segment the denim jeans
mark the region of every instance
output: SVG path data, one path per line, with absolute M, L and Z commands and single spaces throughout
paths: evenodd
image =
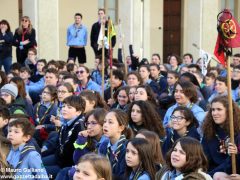
M 2 59 L 0 59 L 0 68 L 1 70 L 3 65 L 6 74 L 8 74 L 10 71 L 10 67 L 12 64 L 12 57 L 10 56 L 8 57 L 6 57 Z

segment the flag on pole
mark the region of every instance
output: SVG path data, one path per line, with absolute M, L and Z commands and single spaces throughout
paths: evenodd
M 233 48 L 240 47 L 240 26 L 236 20 L 228 9 L 224 9 L 219 18 L 218 16 L 218 28 L 217 26 L 218 32 L 218 36 L 214 52 L 214 54 L 217 58 L 221 64 L 226 65 L 225 57 L 224 52 L 225 52 L 225 48 Z
M 209 63 L 212 58 L 212 55 L 205 51 L 201 49 L 200 50 L 200 56 L 202 60 L 202 69 L 201 67 L 202 71 L 202 74 L 205 75 L 207 74 L 207 68 Z
M 224 68 L 226 65 L 225 56 L 224 52 L 225 52 L 222 40 L 223 39 L 219 36 L 221 35 L 218 35 L 217 40 L 214 51 L 214 54 L 219 62 L 219 63 L 223 64 Z
M 103 27 L 105 29 L 104 25 L 105 26 L 104 24 L 103 26 L 101 26 L 99 34 L 97 44 L 98 42 L 98 49 L 99 51 L 102 47 L 102 42 L 104 39 L 104 45 L 106 49 L 109 49 L 108 39 L 107 38 L 103 33 Z
M 113 36 L 116 36 L 116 32 L 111 19 L 109 17 L 108 24 L 109 22 L 108 35 L 108 41 L 110 42 Z

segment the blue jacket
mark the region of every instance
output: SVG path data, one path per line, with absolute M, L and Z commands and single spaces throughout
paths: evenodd
M 114 176 L 119 177 L 123 176 L 125 172 L 126 166 L 125 156 L 126 152 L 126 141 L 122 147 L 121 146 L 120 152 L 117 158 L 117 164 L 113 167 L 112 172 Z M 108 145 L 110 141 L 109 139 L 107 140 L 106 140 L 102 143 L 100 145 L 98 151 L 99 154 L 107 156 L 107 153 Z M 111 154 L 109 158 L 109 160 L 112 166 L 113 166 L 113 163 L 114 158 L 115 158 L 113 154 Z
M 45 81 L 43 76 L 39 81 L 34 83 L 32 82 L 31 82 L 27 85 L 25 85 L 26 91 L 28 93 L 40 93 L 44 87 Z
M 95 82 L 100 86 L 102 85 L 102 73 L 98 70 L 94 70 L 91 74 L 91 79 Z M 106 83 L 107 77 L 106 73 L 104 76 L 104 83 Z
M 90 79 L 89 80 L 86 86 L 87 87 L 81 87 L 83 86 L 79 85 L 80 92 L 86 89 L 88 90 L 92 90 L 97 92 L 101 94 L 102 94 L 101 87 L 100 85 L 99 85 L 95 82 Z
M 193 104 L 191 108 L 191 110 L 198 121 L 201 127 L 203 121 L 205 117 L 205 113 L 203 109 L 197 105 L 195 104 Z M 170 120 L 170 116 L 172 115 L 173 111 L 178 105 L 177 102 L 176 104 L 170 107 L 167 111 L 164 117 L 163 124 L 165 128 L 168 124 Z M 189 105 L 186 107 L 189 107 L 190 103 Z
M 44 180 L 49 179 L 46 171 L 44 167 L 41 159 L 41 155 L 36 151 L 34 146 L 30 143 L 28 143 L 18 147 L 18 148 L 14 150 L 13 147 L 10 151 L 7 157 L 7 161 L 16 171 L 15 175 L 14 173 L 16 179 L 26 180 L 31 179 L 37 179 Z

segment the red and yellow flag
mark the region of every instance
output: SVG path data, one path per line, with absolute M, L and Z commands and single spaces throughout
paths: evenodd
M 228 9 L 224 9 L 221 15 L 218 19 L 218 36 L 214 52 L 214 54 L 217 58 L 221 64 L 225 65 L 226 64 L 224 52 L 227 48 L 235 48 L 240 47 L 240 26 L 236 20 Z

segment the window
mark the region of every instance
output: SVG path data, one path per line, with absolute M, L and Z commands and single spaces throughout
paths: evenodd
M 110 19 L 111 17 L 113 23 L 116 24 L 117 24 L 118 20 L 118 0 L 98 0 L 98 8 L 104 8 L 106 11 L 106 15 L 109 16 L 110 16 Z

